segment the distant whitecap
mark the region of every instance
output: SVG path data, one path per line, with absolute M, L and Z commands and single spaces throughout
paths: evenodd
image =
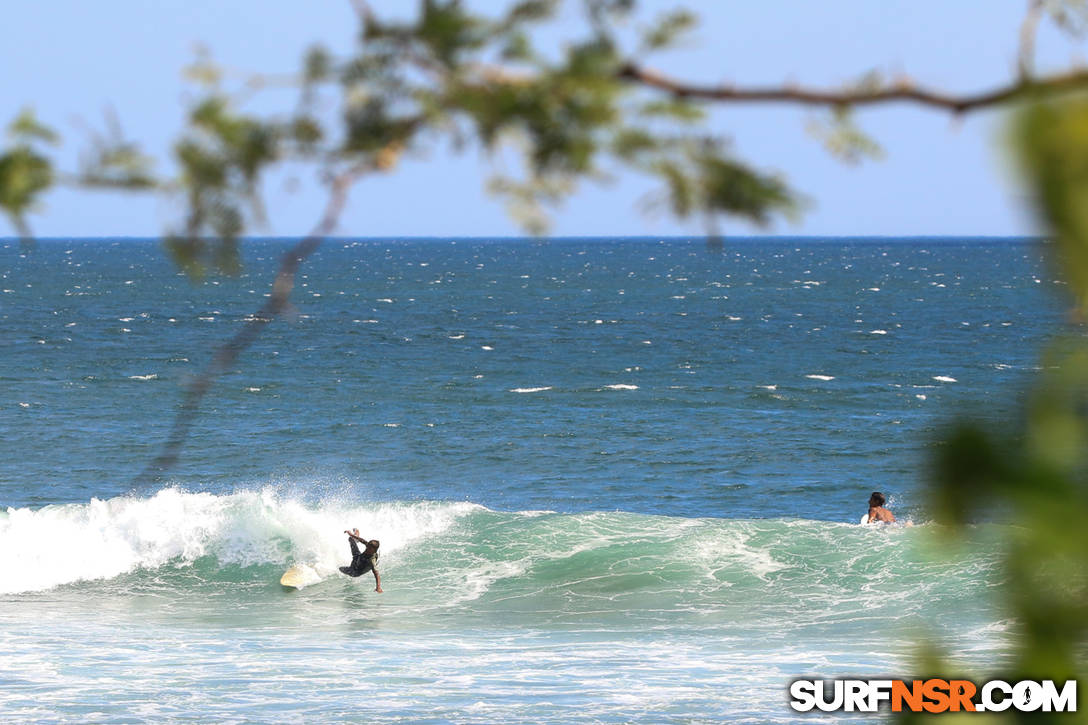
M 552 386 L 541 386 L 543 387 L 538 387 L 516 388 L 510 389 L 509 392 L 518 393 L 533 393 L 547 391 L 552 389 Z
M 946 382 L 950 383 L 959 382 L 955 378 L 948 376 L 934 376 L 932 379 L 941 382 Z
M 155 374 L 149 374 L 147 375 L 132 375 L 127 377 L 133 380 L 139 380 L 144 381 L 157 379 L 159 375 Z
M 826 375 L 816 374 L 805 375 L 806 378 L 815 380 L 824 381 L 830 381 L 835 379 L 835 377 Z
M 609 385 L 605 385 L 603 389 L 612 390 L 636 390 L 640 387 L 636 385 L 624 384 L 613 384 Z

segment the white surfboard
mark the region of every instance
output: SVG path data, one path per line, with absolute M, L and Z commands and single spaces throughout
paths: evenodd
M 301 589 L 311 584 L 319 582 L 321 578 L 317 571 L 311 565 L 305 564 L 296 564 L 287 570 L 280 579 L 281 586 L 297 589 Z

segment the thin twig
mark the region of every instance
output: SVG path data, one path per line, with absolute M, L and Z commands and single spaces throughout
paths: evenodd
M 1020 27 L 1020 47 L 1018 57 L 1019 74 L 1022 79 L 1030 77 L 1034 69 L 1034 51 L 1037 28 L 1044 9 L 1044 0 L 1030 0 L 1028 10 Z
M 334 231 L 347 200 L 350 187 L 369 166 L 355 166 L 334 177 L 330 184 L 330 195 L 323 216 L 312 232 L 284 254 L 269 298 L 256 314 L 248 318 L 241 330 L 217 349 L 211 361 L 197 377 L 187 386 L 170 435 L 159 454 L 134 481 L 135 485 L 146 484 L 161 476 L 173 467 L 194 424 L 201 401 L 214 382 L 233 365 L 243 351 L 250 347 L 267 325 L 287 310 L 296 275 L 301 264 L 319 248 L 324 239 Z
M 817 106 L 843 107 L 884 104 L 894 102 L 910 102 L 959 114 L 995 106 L 1032 95 L 1045 96 L 1088 89 L 1088 71 L 1077 71 L 1036 79 L 1020 79 L 1002 87 L 980 93 L 957 96 L 902 83 L 895 86 L 873 90 L 833 91 L 786 87 L 760 88 L 739 88 L 731 86 L 710 86 L 690 84 L 672 79 L 660 73 L 628 63 L 619 72 L 620 78 L 645 86 L 665 91 L 679 97 L 728 102 L 773 102 Z

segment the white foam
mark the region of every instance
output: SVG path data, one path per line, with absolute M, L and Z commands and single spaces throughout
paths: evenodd
M 816 374 L 810 374 L 805 376 L 806 378 L 815 380 L 824 381 L 830 381 L 835 379 L 835 377 L 826 375 Z
M 786 564 L 778 561 L 764 548 L 750 544 L 750 538 L 744 531 L 731 531 L 725 532 L 712 528 L 698 530 L 690 546 L 692 559 L 707 567 L 708 574 L 712 576 L 714 572 L 727 567 L 736 568 L 765 581 L 769 575 L 777 571 L 787 568 Z
M 547 391 L 553 388 L 550 386 L 545 386 L 541 387 L 518 388 L 510 389 L 509 392 L 518 393 L 533 393 Z
M 958 381 L 954 378 L 949 376 L 933 376 L 933 380 L 941 382 L 953 383 Z
M 149 374 L 147 375 L 134 375 L 128 376 L 128 379 L 145 381 L 149 380 L 153 380 L 158 378 L 158 374 Z
M 471 503 L 387 503 L 356 507 L 330 503 L 313 507 L 278 495 L 271 489 L 222 495 L 187 492 L 169 487 L 149 497 L 122 497 L 106 500 L 92 499 L 89 503 L 47 506 L 40 509 L 9 509 L 0 518 L 0 593 L 36 591 L 84 580 L 110 579 L 136 570 L 188 565 L 202 556 L 214 555 L 220 562 L 241 565 L 276 564 L 286 568 L 295 563 L 307 563 L 327 576 L 347 561 L 348 551 L 341 531 L 350 527 L 381 540 L 383 554 L 393 553 L 416 539 L 446 530 L 461 516 L 481 508 Z
M 622 384 L 613 384 L 611 385 L 605 385 L 602 389 L 611 390 L 636 390 L 640 387 L 636 385 Z

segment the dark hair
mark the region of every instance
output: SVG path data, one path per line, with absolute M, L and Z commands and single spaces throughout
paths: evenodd
M 375 540 L 371 540 L 367 543 L 372 546 L 376 549 L 380 547 L 380 543 L 378 540 L 374 539 Z
M 878 492 L 873 492 L 869 500 L 869 505 L 877 507 L 883 507 L 886 501 L 885 497 L 882 493 Z

